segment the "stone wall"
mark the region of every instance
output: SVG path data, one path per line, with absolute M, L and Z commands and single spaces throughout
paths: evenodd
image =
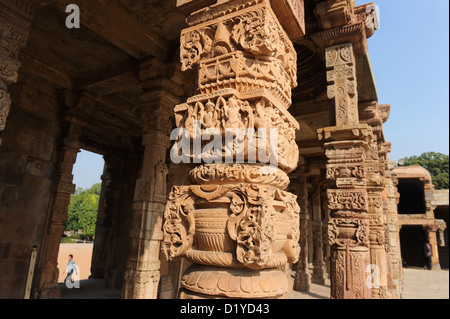
M 55 173 L 55 167 L 57 158 L 56 147 L 61 128 L 58 119 L 59 115 L 57 91 L 44 83 L 26 75 L 22 75 L 17 84 L 12 84 L 9 89 L 12 101 L 12 105 L 5 131 L 0 134 L 3 141 L 0 149 L 0 271 L 2 284 L 0 286 L 0 298 L 23 298 L 26 282 L 29 262 L 33 245 L 37 247 L 39 252 L 45 228 L 51 192 L 52 179 Z

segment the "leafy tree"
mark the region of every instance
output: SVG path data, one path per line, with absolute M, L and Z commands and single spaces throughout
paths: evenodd
M 418 165 L 426 169 L 430 172 L 432 178 L 432 182 L 435 186 L 436 189 L 449 189 L 449 156 L 441 153 L 435 152 L 426 152 L 419 156 L 415 156 L 404 158 L 406 166 Z
M 91 239 L 95 234 L 95 226 L 97 218 L 97 214 L 101 187 L 101 184 L 94 184 L 90 189 L 84 189 L 78 188 L 73 196 L 71 196 L 71 200 L 68 209 L 68 218 L 66 224 L 66 231 L 74 231 L 80 229 L 83 231 L 83 235 Z

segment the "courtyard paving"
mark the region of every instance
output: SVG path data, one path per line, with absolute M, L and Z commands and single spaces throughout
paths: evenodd
M 86 280 L 88 277 L 88 271 L 92 254 L 93 244 L 62 244 L 60 252 L 60 264 L 62 269 L 67 262 L 67 254 L 73 253 L 75 259 L 80 266 L 82 275 L 80 289 L 68 289 L 64 287 L 63 280 L 63 276 L 60 277 L 60 283 L 63 299 L 119 299 L 121 295 L 121 291 L 117 289 L 104 289 L 102 280 Z M 403 293 L 403 299 L 449 299 L 449 270 L 431 271 L 417 268 L 404 268 Z M 330 293 L 330 285 L 325 285 L 311 284 L 310 292 L 305 293 L 294 291 L 289 292 L 288 299 L 329 299 Z M 291 278 L 291 284 L 293 284 L 293 278 Z

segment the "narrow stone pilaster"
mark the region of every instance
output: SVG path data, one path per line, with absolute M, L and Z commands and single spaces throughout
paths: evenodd
M 99 203 L 99 207 L 102 211 L 103 216 L 97 216 L 102 218 L 99 229 L 96 229 L 96 235 L 94 247 L 92 265 L 96 271 L 91 273 L 95 276 L 100 275 L 100 279 L 105 279 L 105 287 L 116 288 L 116 284 L 118 277 L 119 268 L 117 264 L 117 257 L 118 253 L 117 244 L 120 241 L 119 230 L 121 226 L 120 221 L 122 207 L 121 202 L 123 199 L 122 194 L 125 175 L 124 168 L 124 162 L 123 158 L 114 154 L 109 154 L 104 156 L 105 166 L 104 173 L 106 176 L 105 185 L 102 184 L 102 188 L 105 188 L 104 197 L 99 198 L 104 202 Z
M 321 197 L 322 201 L 322 209 L 324 217 L 322 220 L 322 227 L 324 251 L 324 258 L 326 277 L 325 275 L 326 280 L 325 283 L 329 285 L 330 277 L 330 266 L 331 260 L 330 262 L 331 253 L 330 244 L 328 238 L 328 226 L 330 218 L 330 215 L 328 207 L 328 202 L 326 184 L 325 182 L 325 187 L 322 183 Z
M 385 187 L 387 200 L 388 235 L 389 245 L 390 249 L 389 253 L 391 264 L 391 275 L 393 287 L 392 286 L 391 296 L 401 300 L 402 290 L 402 269 L 400 245 L 400 241 L 398 225 L 397 205 L 395 193 L 396 191 L 392 175 L 392 171 L 396 166 L 396 162 L 386 161 L 385 178 Z
M 160 265 L 159 257 L 160 251 L 160 243 L 163 238 L 161 229 L 164 209 L 164 205 L 166 198 L 166 178 L 168 171 L 165 161 L 167 150 L 170 144 L 168 135 L 157 131 L 145 133 L 143 139 L 143 144 L 145 148 L 141 177 L 137 180 L 133 208 L 134 213 L 133 220 L 133 227 L 131 233 L 131 249 L 127 264 L 127 269 L 124 282 L 123 293 L 123 298 L 128 299 L 157 299 L 158 287 L 160 275 L 159 271 Z
M 313 238 L 312 236 L 314 250 L 313 257 L 313 271 L 311 279 L 313 283 L 321 284 L 325 284 L 326 278 L 326 272 L 323 251 L 323 244 L 322 215 L 322 211 L 320 186 L 320 176 L 315 176 L 312 183 L 312 187 L 313 219 L 312 226 Z
M 300 253 L 294 281 L 294 290 L 302 292 L 309 292 L 311 285 L 311 275 L 309 270 L 308 251 L 309 242 L 308 229 L 308 225 L 311 221 L 308 203 L 307 177 L 303 169 L 299 174 L 297 182 L 298 184 L 298 196 L 300 208 Z
M 108 215 L 108 207 L 107 202 L 108 190 L 111 178 L 108 168 L 110 164 L 107 159 L 107 157 L 104 157 L 105 163 L 101 180 L 102 181 L 99 202 L 95 232 L 94 244 L 92 256 L 91 273 L 91 278 L 96 279 L 105 279 L 106 273 L 106 258 L 108 251 L 107 243 L 106 241 L 108 237 L 106 227 L 106 219 Z
M 328 235 L 331 247 L 331 299 L 366 299 L 371 297 L 371 293 L 366 283 L 367 274 L 366 269 L 370 263 L 369 240 L 368 196 L 366 186 L 366 154 L 369 148 L 369 142 L 372 132 L 371 128 L 365 124 L 359 124 L 358 105 L 355 72 L 355 61 L 353 49 L 351 42 L 325 48 L 326 65 L 328 70 L 327 77 L 329 82 L 328 91 L 329 98 L 333 100 L 337 126 L 318 130 L 318 138 L 323 144 L 327 159 L 327 171 L 326 176 L 328 183 L 327 197 L 330 214 Z
M 372 285 L 372 298 L 377 299 L 383 299 L 390 298 L 387 287 L 387 263 L 385 246 L 386 242 L 386 235 L 385 225 L 387 222 L 384 214 L 382 193 L 384 190 L 384 180 L 380 172 L 378 149 L 376 137 L 372 136 L 366 162 L 368 176 L 367 181 L 368 200 L 370 227 L 370 247 L 371 263 L 374 273 L 374 279 Z
M 168 172 L 167 157 L 170 146 L 170 137 L 172 126 L 173 107 L 180 101 L 177 95 L 183 93 L 179 86 L 183 83 L 177 83 L 176 73 L 173 64 L 168 66 L 156 59 L 151 59 L 142 63 L 139 75 L 143 92 L 141 97 L 148 106 L 147 121 L 142 142 L 144 149 L 141 172 L 136 184 L 133 207 L 133 226 L 131 232 L 131 247 L 127 262 L 127 267 L 122 295 L 124 299 L 156 299 L 158 295 L 158 287 L 160 279 L 160 245 L 163 238 L 162 228 L 165 205 L 167 198 L 167 176 Z

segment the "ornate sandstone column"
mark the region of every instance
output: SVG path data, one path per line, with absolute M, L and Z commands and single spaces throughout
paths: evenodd
M 371 128 L 365 124 L 359 124 L 357 88 L 353 47 L 350 42 L 326 48 L 325 54 L 328 71 L 327 75 L 329 83 L 328 90 L 328 97 L 334 100 L 336 126 L 318 130 L 318 138 L 323 143 L 327 157 L 328 203 L 330 214 L 328 235 L 331 247 L 331 299 L 349 299 L 370 298 L 371 294 L 366 284 L 366 269 L 370 262 L 369 245 L 369 233 L 368 198 L 366 186 L 366 155 L 369 148 L 369 139 L 372 133 Z
M 372 290 L 372 298 L 377 299 L 384 299 L 389 298 L 387 287 L 387 265 L 385 245 L 386 241 L 386 236 L 385 225 L 387 222 L 383 209 L 383 200 L 382 193 L 384 190 L 384 180 L 380 172 L 378 152 L 378 147 L 374 136 L 372 138 L 371 147 L 368 153 L 368 157 L 366 163 L 368 176 L 367 181 L 368 200 L 370 227 L 370 245 L 371 265 L 377 268 L 373 269 L 376 276 Z
M 29 34 L 29 30 L 34 13 L 34 5 L 30 0 L 18 1 L 13 1 L 1 0 L 0 3 L 0 132 L 4 130 L 6 125 L 6 121 L 11 107 L 11 100 L 9 95 L 7 86 L 17 81 L 18 77 L 18 70 L 21 64 L 17 59 L 21 49 L 25 47 Z M 2 141 L 0 137 L 0 146 Z
M 397 205 L 395 196 L 396 188 L 392 176 L 392 171 L 396 166 L 396 162 L 386 161 L 385 178 L 385 184 L 387 196 L 388 235 L 389 245 L 390 249 L 389 253 L 391 262 L 391 267 L 392 271 L 391 275 L 393 284 L 392 296 L 401 299 L 401 285 L 402 269 L 399 234 L 398 224 Z
M 288 111 L 291 101 L 291 89 L 296 86 L 296 53 L 291 42 L 267 0 L 225 0 L 190 15 L 187 20 L 189 27 L 181 33 L 181 52 L 182 70 L 198 68 L 198 83 L 197 94 L 175 108 L 176 123 L 182 137 L 193 143 L 193 154 L 181 153 L 200 165 L 189 173 L 191 185 L 173 187 L 164 214 L 164 238 L 162 249 L 168 259 L 185 256 L 194 264 L 183 274 L 181 298 L 279 298 L 285 296 L 288 289 L 288 280 L 281 268 L 288 263 L 296 262 L 299 252 L 299 209 L 296 196 L 285 191 L 289 183 L 288 173 L 296 168 L 299 155 L 294 133 L 300 128 Z M 184 144 L 179 139 L 176 147 Z

